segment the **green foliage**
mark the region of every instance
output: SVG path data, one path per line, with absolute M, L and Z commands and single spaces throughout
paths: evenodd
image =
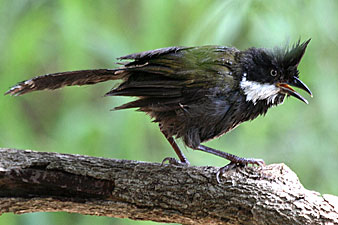
M 250 1 L 172 0 L 168 1 L 150 0 L 139 1 L 125 0 L 118 1 L 90 0 L 86 1 L 74 0 L 49 1 L 45 0 L 1 0 L 0 6 L 0 89 L 2 93 L 17 82 L 38 75 L 55 72 L 93 68 L 114 68 L 114 58 L 136 52 L 170 46 L 190 46 L 210 44 L 233 46 L 243 49 L 253 46 L 270 47 L 312 38 L 300 67 L 301 78 L 310 88 L 315 95 L 308 106 L 292 98 L 287 99 L 284 105 L 271 109 L 265 118 L 261 117 L 252 122 L 247 122 L 225 136 L 208 144 L 213 147 L 245 157 L 264 158 L 267 163 L 284 162 L 298 174 L 305 187 L 324 193 L 338 194 L 338 163 L 338 122 L 337 118 L 338 52 L 338 2 L 328 0 L 286 1 Z M 92 86 L 67 88 L 52 92 L 38 92 L 19 97 L 0 96 L 0 146 L 34 150 L 84 154 L 95 156 L 160 162 L 164 157 L 175 155 L 172 149 L 159 131 L 146 115 L 131 110 L 110 112 L 109 109 L 126 102 L 126 97 L 102 98 L 103 94 L 111 88 L 113 83 Z M 0 224 L 149 224 L 155 223 L 58 213 L 36 213 L 19 216 L 8 214 L 0 216 Z M 192 164 L 222 166 L 227 162 L 214 156 L 186 149 L 186 154 Z

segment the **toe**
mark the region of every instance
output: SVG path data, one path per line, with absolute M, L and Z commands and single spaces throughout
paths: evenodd
M 236 167 L 236 163 L 230 162 L 230 163 L 223 167 L 222 167 L 217 171 L 216 176 L 217 182 L 220 183 L 221 177 L 224 173 Z
M 246 159 L 248 160 L 247 163 L 248 164 L 250 164 L 260 166 L 265 166 L 265 163 L 263 159 L 259 159 L 251 158 L 250 159 Z
M 161 165 L 163 165 L 167 162 L 169 162 L 167 163 L 171 165 L 184 166 L 188 166 L 191 164 L 187 161 L 185 162 L 181 162 L 176 159 L 172 157 L 167 157 L 163 159 Z

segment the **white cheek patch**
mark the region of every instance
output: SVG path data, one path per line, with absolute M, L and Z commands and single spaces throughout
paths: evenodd
M 240 86 L 244 92 L 246 96 L 246 101 L 252 101 L 254 105 L 255 104 L 256 104 L 258 100 L 267 100 L 267 103 L 270 103 L 274 104 L 275 100 L 279 93 L 280 89 L 274 85 L 270 84 L 262 84 L 258 82 L 252 81 L 248 81 L 246 78 L 246 74 L 244 74 L 242 79 L 240 83 Z

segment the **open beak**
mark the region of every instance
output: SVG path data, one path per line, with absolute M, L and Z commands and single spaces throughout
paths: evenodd
M 308 104 L 308 101 L 291 87 L 290 88 L 290 84 L 291 86 L 299 88 L 307 92 L 312 98 L 312 93 L 310 90 L 299 78 L 295 77 L 294 77 L 293 81 L 286 83 L 277 83 L 277 86 L 280 88 L 282 93 L 287 94 L 296 98 L 302 101 L 307 104 Z

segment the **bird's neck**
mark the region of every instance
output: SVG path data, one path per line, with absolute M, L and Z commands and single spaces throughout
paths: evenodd
M 258 102 L 262 102 L 269 106 L 269 107 L 280 104 L 282 103 L 284 98 L 282 99 L 280 98 L 281 96 L 279 88 L 272 84 L 266 83 L 262 83 L 254 81 L 251 81 L 247 79 L 247 74 L 243 72 L 242 78 L 240 81 L 240 87 L 244 94 L 247 102 L 252 102 L 255 106 Z

